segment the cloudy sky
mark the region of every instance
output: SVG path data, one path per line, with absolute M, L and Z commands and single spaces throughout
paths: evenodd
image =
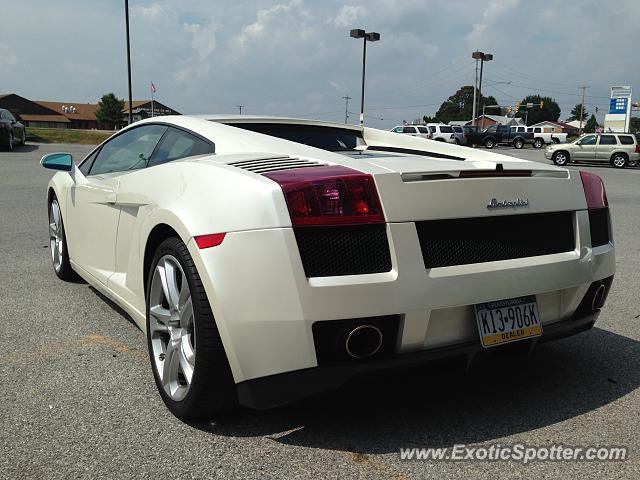
M 462 85 L 474 83 L 474 64 L 470 53 L 477 49 L 494 54 L 494 61 L 486 64 L 484 93 L 494 95 L 501 104 L 513 104 L 528 94 L 538 93 L 556 98 L 566 115 L 579 98 L 581 85 L 588 85 L 586 101 L 588 112 L 607 109 L 610 85 L 632 85 L 640 95 L 640 70 L 638 63 L 640 0 L 536 0 L 434 0 L 258 0 L 254 1 L 130 0 L 133 91 L 134 99 L 150 98 L 150 80 L 157 86 L 156 99 L 184 113 L 235 113 L 240 103 L 246 113 L 297 116 L 344 122 L 344 95 L 351 95 L 351 121 L 356 122 L 359 109 L 362 44 L 348 36 L 350 27 L 380 32 L 382 41 L 368 45 L 366 107 L 368 125 L 386 127 L 427 114 L 433 115 L 442 101 Z M 112 91 L 122 98 L 127 96 L 123 0 L 2 0 L 2 21 L 0 25 L 0 93 L 15 93 L 37 100 L 96 102 L 102 94 Z

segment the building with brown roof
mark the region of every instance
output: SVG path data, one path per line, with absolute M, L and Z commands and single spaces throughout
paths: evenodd
M 67 128 L 70 120 L 58 112 L 38 103 L 27 99 L 16 94 L 0 95 L 0 107 L 8 110 L 25 125 L 31 127 L 56 128 Z
M 133 122 L 154 116 L 173 115 L 180 115 L 180 113 L 156 100 L 134 100 L 131 105 L 132 105 Z M 125 101 L 123 112 L 127 118 L 128 117 L 129 111 L 129 102 Z
M 95 115 L 98 108 L 98 104 L 82 103 L 66 102 L 36 101 L 35 102 L 45 107 L 58 113 L 69 120 L 68 128 L 79 129 L 98 129 L 99 126 Z

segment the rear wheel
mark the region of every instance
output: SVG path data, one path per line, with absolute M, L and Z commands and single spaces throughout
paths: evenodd
M 184 243 L 178 238 L 168 238 L 158 247 L 151 265 L 147 287 L 147 332 L 148 348 L 155 381 L 164 403 L 175 416 L 183 420 L 209 417 L 230 409 L 237 404 L 236 388 L 209 302 L 192 259 Z
M 14 139 L 13 134 L 10 130 L 8 137 L 7 150 L 9 151 L 13 151 L 14 147 Z
M 622 153 L 615 153 L 611 158 L 611 163 L 614 167 L 619 168 L 624 168 L 627 164 L 628 159 L 626 155 Z
M 540 138 L 536 138 L 533 144 L 534 148 L 539 149 L 543 147 L 544 143 L 544 141 Z
M 54 271 L 59 278 L 65 280 L 74 280 L 76 276 L 70 264 L 65 232 L 64 225 L 59 204 L 57 198 L 54 196 L 49 206 L 49 226 L 50 248 Z
M 518 149 L 522 149 L 524 145 L 524 140 L 520 138 L 516 138 L 515 140 L 514 138 L 513 144 L 514 148 Z
M 558 166 L 562 166 L 566 165 L 569 161 L 569 157 L 566 151 L 559 151 L 554 153 L 552 157 L 552 161 Z
M 495 144 L 495 142 L 493 138 L 487 138 L 486 140 L 485 138 L 484 144 L 485 148 L 490 149 L 494 148 Z

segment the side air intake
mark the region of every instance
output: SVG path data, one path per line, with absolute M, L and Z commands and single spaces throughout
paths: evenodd
M 324 166 L 328 164 L 315 161 L 286 156 L 278 156 L 274 157 L 263 157 L 229 163 L 229 165 L 256 173 L 260 174 L 264 173 L 301 168 Z

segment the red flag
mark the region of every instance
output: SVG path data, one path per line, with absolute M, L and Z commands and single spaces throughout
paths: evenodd
M 151 91 L 152 93 L 156 93 L 156 88 L 153 82 L 151 82 Z

